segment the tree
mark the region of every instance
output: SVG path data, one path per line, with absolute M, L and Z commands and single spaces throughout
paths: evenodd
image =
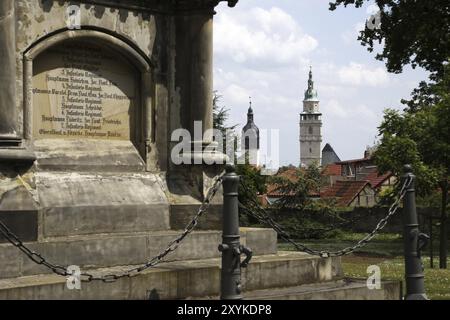
M 446 268 L 448 235 L 447 222 L 448 187 L 450 169 L 450 133 L 448 128 L 450 121 L 450 96 L 449 92 L 450 84 L 450 65 L 446 65 L 443 78 L 436 83 L 427 87 L 426 97 L 434 96 L 437 103 L 433 103 L 419 95 L 413 104 L 402 112 L 389 109 L 385 111 L 384 119 L 379 129 L 381 137 L 381 142 L 374 156 L 377 164 L 382 172 L 393 171 L 397 176 L 401 175 L 403 164 L 412 163 L 417 179 L 417 191 L 419 195 L 428 195 L 440 187 L 442 195 L 441 211 L 440 268 Z
M 257 200 L 257 195 L 263 194 L 266 192 L 266 188 L 267 176 L 261 175 L 261 169 L 247 163 L 243 164 L 238 164 L 236 167 L 236 172 L 241 178 L 244 182 L 248 190 L 242 190 L 243 192 L 239 194 L 239 201 L 243 204 L 247 204 L 251 201 Z
M 271 178 L 271 182 L 277 186 L 276 191 L 281 194 L 281 198 L 276 201 L 275 205 L 277 208 L 304 209 L 312 204 L 311 194 L 316 194 L 320 191 L 321 177 L 319 166 L 312 165 L 305 169 L 296 168 L 295 171 L 291 170 L 285 170 L 290 174 L 287 176 L 282 172 L 278 175 Z
M 213 128 L 219 130 L 222 135 L 222 141 L 218 141 L 220 145 L 223 149 L 222 152 L 229 156 L 236 158 L 237 137 L 235 131 L 236 125 L 227 125 L 229 117 L 229 113 L 230 109 L 220 105 L 220 99 L 223 97 L 216 92 L 218 91 L 214 91 L 213 100 Z M 227 141 L 232 141 L 232 145 L 227 144 Z
M 289 167 L 285 167 L 279 171 L 278 175 L 270 178 L 270 182 L 275 186 L 274 192 L 279 194 L 279 199 L 270 206 L 270 211 L 274 217 L 285 229 L 289 234 L 295 238 L 320 238 L 331 236 L 340 230 L 338 226 L 342 226 L 348 222 L 340 216 L 336 209 L 334 199 L 318 199 L 322 182 L 321 172 L 319 166 L 315 165 L 311 165 L 307 168 Z
M 225 107 L 226 106 L 220 106 L 220 99 L 223 97 L 216 91 L 214 91 L 213 96 L 213 128 L 221 131 L 223 136 L 225 137 L 226 135 L 226 131 L 229 130 L 234 130 L 237 126 L 238 125 L 227 126 L 227 122 L 229 119 L 229 113 L 230 109 Z
M 395 73 L 401 73 L 405 65 L 410 65 L 414 68 L 420 66 L 434 74 L 439 78 L 443 76 L 445 63 L 450 55 L 450 8 L 448 0 L 413 0 L 409 1 L 401 0 L 374 0 L 380 9 L 381 26 L 374 28 L 365 28 L 360 34 L 358 38 L 362 45 L 367 47 L 369 51 L 373 53 L 376 43 L 385 45 L 382 51 L 376 55 L 376 59 L 386 61 L 387 71 Z M 330 4 L 330 10 L 336 10 L 338 6 L 354 5 L 358 8 L 367 2 L 372 2 L 372 0 L 336 0 Z
M 377 43 L 383 45 L 383 51 L 376 55 L 376 59 L 386 62 L 387 71 L 401 74 L 405 65 L 410 65 L 414 68 L 419 66 L 430 72 L 430 83 L 421 82 L 418 88 L 413 91 L 411 100 L 401 100 L 407 107 L 403 113 L 387 110 L 382 124 L 379 129 L 382 137 L 381 144 L 375 155 L 376 161 L 383 171 L 391 170 L 399 176 L 403 164 L 408 162 L 412 163 L 418 178 L 418 194 L 428 193 L 439 186 L 442 192 L 440 258 L 440 268 L 446 268 L 447 244 L 448 237 L 446 228 L 447 216 L 446 209 L 448 200 L 449 150 L 449 91 L 450 25 L 450 6 L 447 0 L 374 0 L 379 7 L 380 25 L 373 28 L 366 27 L 360 34 L 358 38 L 362 45 L 367 47 L 369 52 L 373 52 Z M 370 0 L 336 0 L 330 4 L 330 10 L 336 10 L 338 6 L 354 5 L 358 8 Z

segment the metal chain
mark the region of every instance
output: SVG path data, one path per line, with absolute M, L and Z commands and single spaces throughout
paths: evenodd
M 389 220 L 397 211 L 400 206 L 400 204 L 406 193 L 406 189 L 410 186 L 413 178 L 407 178 L 404 182 L 397 198 L 390 207 L 386 216 L 380 220 L 375 228 L 363 238 L 357 242 L 354 246 L 348 247 L 338 251 L 320 251 L 309 248 L 302 244 L 297 243 L 290 237 L 289 233 L 284 230 L 282 226 L 275 221 L 273 219 L 260 205 L 256 200 L 251 198 L 253 204 L 252 209 L 250 209 L 240 203 L 240 208 L 247 214 L 255 218 L 262 223 L 266 224 L 273 228 L 283 240 L 291 244 L 299 251 L 322 257 L 334 257 L 347 255 L 364 246 L 374 238 L 386 225 Z M 249 189 L 241 179 L 241 184 L 248 193 Z
M 199 219 L 209 208 L 212 200 L 220 188 L 223 177 L 225 173 L 223 173 L 215 177 L 212 187 L 208 191 L 196 214 L 182 233 L 169 243 L 167 247 L 157 255 L 144 264 L 122 272 L 117 274 L 109 274 L 98 276 L 88 273 L 81 273 L 81 281 L 88 282 L 94 281 L 113 282 L 121 278 L 128 277 L 133 277 L 141 272 L 158 264 L 169 254 L 177 249 L 181 243 L 196 227 Z M 39 253 L 30 249 L 0 220 L 0 232 L 9 242 L 20 250 L 30 259 L 37 264 L 45 266 L 54 273 L 61 276 L 71 276 L 72 274 L 67 271 L 67 267 L 51 263 Z

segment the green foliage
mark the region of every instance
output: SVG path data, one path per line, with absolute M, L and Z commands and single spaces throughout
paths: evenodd
M 389 109 L 385 111 L 384 119 L 379 129 L 381 137 L 381 142 L 374 156 L 377 164 L 382 172 L 393 171 L 397 176 L 401 175 L 403 165 L 410 162 L 418 179 L 417 188 L 420 195 L 427 195 L 435 191 L 440 181 L 447 180 L 450 170 L 450 135 L 448 127 L 450 120 L 450 101 L 449 97 L 450 79 L 450 68 L 447 64 L 444 78 L 440 80 L 435 84 L 429 86 L 429 92 L 435 96 L 439 102 L 434 105 L 415 106 L 413 110 L 409 109 L 402 112 Z
M 235 129 L 238 125 L 228 125 L 227 123 L 229 119 L 229 113 L 230 109 L 220 105 L 220 100 L 222 97 L 217 91 L 213 91 L 213 128 L 219 130 L 222 135 L 222 141 L 217 141 L 219 144 L 219 146 L 226 155 L 230 157 L 234 157 L 234 160 L 236 160 L 237 140 Z
M 420 66 L 442 78 L 444 71 L 444 64 L 450 56 L 450 12 L 448 0 L 418 0 L 414 1 L 396 0 L 375 0 L 381 11 L 381 23 L 380 28 L 370 29 L 366 27 L 357 39 L 372 53 L 377 43 L 385 45 L 382 51 L 375 56 L 379 60 L 385 60 L 388 71 L 401 74 L 404 66 L 410 64 L 413 68 Z M 366 3 L 371 3 L 373 0 L 334 0 L 330 5 L 330 10 L 335 10 L 339 6 L 355 5 L 357 8 Z
M 278 201 L 274 205 L 277 209 L 282 209 L 286 208 L 291 209 L 303 209 L 313 205 L 313 200 L 311 195 L 316 194 L 320 191 L 321 178 L 319 166 L 313 165 L 305 169 L 296 168 L 293 177 L 288 177 L 281 175 L 271 177 L 270 182 L 277 185 L 276 192 L 282 195 Z
M 434 192 L 427 195 L 420 196 L 416 198 L 416 203 L 418 207 L 433 208 L 440 208 L 442 203 L 441 193 L 437 192 Z
M 236 125 L 229 126 L 228 127 L 227 122 L 229 118 L 229 113 L 230 109 L 220 105 L 220 100 L 223 96 L 219 95 L 217 91 L 214 91 L 213 102 L 213 128 L 221 131 L 224 137 L 226 136 L 226 131 L 229 130 L 233 130 L 238 126 Z
M 309 211 L 308 214 L 303 214 L 306 212 L 300 212 L 296 211 L 289 215 L 278 216 L 275 212 L 274 217 L 277 222 L 282 225 L 284 230 L 288 232 L 292 239 L 326 239 L 333 238 L 341 231 L 330 224 L 325 223 L 318 217 L 314 217 L 324 214 L 318 210 L 317 212 Z
M 364 233 L 344 232 L 343 232 L 340 232 L 334 239 L 342 241 L 347 241 L 356 242 L 363 238 L 368 234 Z M 388 241 L 386 242 L 393 241 L 400 241 L 403 239 L 401 234 L 393 233 L 380 233 L 376 235 L 376 236 L 372 241 L 376 242 L 379 241 L 383 241 L 381 242 Z
M 239 198 L 240 202 L 244 204 L 248 204 L 252 199 L 257 200 L 256 196 L 262 194 L 266 193 L 266 188 L 267 176 L 261 175 L 261 169 L 260 169 L 247 163 L 245 164 L 238 164 L 236 167 L 236 172 L 241 178 L 245 183 L 249 190 L 240 190 Z
M 240 203 L 248 208 L 253 208 L 255 203 L 259 203 L 258 195 L 266 193 L 266 188 L 267 176 L 261 175 L 261 170 L 251 165 L 246 162 L 246 164 L 238 164 L 236 167 L 236 173 L 240 176 L 241 180 L 246 187 L 247 188 L 243 188 L 240 184 L 239 190 L 239 194 L 238 198 Z M 249 226 L 260 227 L 259 222 L 255 219 L 248 216 L 242 213 L 240 209 L 240 222 L 242 226 Z

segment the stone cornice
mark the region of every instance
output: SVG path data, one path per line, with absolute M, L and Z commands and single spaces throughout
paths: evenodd
M 120 0 L 78 0 L 82 3 L 95 5 L 99 5 L 116 8 L 163 14 L 170 14 L 186 12 L 190 12 L 209 11 L 214 12 L 214 8 L 221 2 L 227 2 L 229 7 L 234 7 L 239 0 L 126 0 L 128 1 Z
M 239 0 L 174 0 L 174 8 L 176 12 L 195 12 L 208 11 L 215 14 L 214 8 L 221 2 L 227 2 L 229 7 L 234 7 Z
M 238 0 L 174 0 L 176 8 L 179 9 L 197 9 L 208 8 L 212 8 L 216 6 L 221 2 L 227 2 L 229 7 L 233 7 L 237 4 Z

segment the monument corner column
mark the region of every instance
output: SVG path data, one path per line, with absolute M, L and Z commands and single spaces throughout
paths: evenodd
M 221 0 L 193 0 L 191 1 L 177 1 L 175 9 L 175 37 L 176 41 L 175 76 L 175 86 L 180 98 L 180 123 L 183 128 L 188 130 L 190 134 L 190 151 L 184 151 L 183 158 L 189 163 L 183 163 L 189 166 L 189 170 L 196 181 L 200 181 L 203 197 L 207 192 L 214 177 L 222 171 L 227 158 L 223 150 L 219 150 L 219 145 L 214 139 L 212 130 L 213 126 L 213 25 L 215 9 Z M 233 7 L 238 0 L 229 0 L 228 4 Z
M 216 0 L 206 0 L 204 1 L 193 1 L 188 4 L 180 1 L 176 11 L 178 51 L 177 60 L 178 85 L 181 89 L 181 103 L 183 124 L 189 131 L 191 135 L 191 151 L 190 158 L 194 164 L 222 164 L 227 160 L 223 150 L 218 150 L 218 143 L 214 141 L 212 130 L 213 126 L 213 25 L 215 7 L 222 1 Z M 228 0 L 228 6 L 233 7 L 238 0 Z
M 16 41 L 15 37 L 16 33 L 15 23 L 16 21 L 14 0 L 2 0 L 0 3 L 0 142 L 15 141 L 20 140 L 18 126 L 18 122 L 16 108 L 16 59 L 15 55 Z

